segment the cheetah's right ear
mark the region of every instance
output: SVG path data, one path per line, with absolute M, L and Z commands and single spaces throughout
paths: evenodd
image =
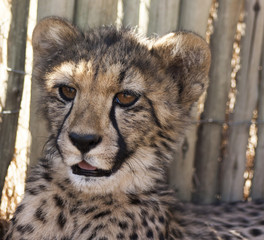
M 157 39 L 151 47 L 151 53 L 158 58 L 161 65 L 167 75 L 174 79 L 178 86 L 178 93 L 179 97 L 178 101 L 184 104 L 191 104 L 199 98 L 206 88 L 208 84 L 208 73 L 210 65 L 211 57 L 209 46 L 202 38 L 195 34 L 190 32 L 176 32 L 174 33 L 170 33 Z
M 74 26 L 67 21 L 61 18 L 57 17 L 49 17 L 41 20 L 36 26 L 33 33 L 32 42 L 34 53 L 34 59 L 39 57 L 45 59 L 49 59 L 53 55 L 58 52 L 58 50 L 65 48 L 68 46 L 73 44 L 78 38 L 82 34 Z

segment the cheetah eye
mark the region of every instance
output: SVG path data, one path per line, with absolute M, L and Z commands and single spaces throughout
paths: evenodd
M 139 97 L 134 93 L 125 91 L 123 92 L 117 93 L 114 99 L 115 103 L 119 104 L 122 107 L 128 107 L 133 105 L 138 99 Z
M 64 99 L 66 101 L 71 101 L 75 98 L 76 94 L 76 89 L 72 88 L 73 87 L 64 86 L 60 86 L 59 89 L 59 93 L 62 99 Z

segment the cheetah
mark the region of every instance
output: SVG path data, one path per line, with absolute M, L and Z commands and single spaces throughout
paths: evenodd
M 47 121 L 50 131 L 50 135 L 38 164 L 30 170 L 27 180 L 24 198 L 17 208 L 7 233 L 4 239 L 82 240 L 87 239 L 105 240 L 126 239 L 134 240 L 139 239 L 171 240 L 178 239 L 223 239 L 206 218 L 196 218 L 195 212 L 189 213 L 184 204 L 178 202 L 173 191 L 169 189 L 167 182 L 167 171 L 169 164 L 177 152 L 177 148 L 190 121 L 190 109 L 207 87 L 210 62 L 210 51 L 208 45 L 202 38 L 191 32 L 173 32 L 161 37 L 147 39 L 140 36 L 129 28 L 101 27 L 83 32 L 66 20 L 56 17 L 49 17 L 40 21 L 35 28 L 32 41 L 34 54 L 33 79 L 38 82 L 41 94 L 39 103 L 43 116 Z

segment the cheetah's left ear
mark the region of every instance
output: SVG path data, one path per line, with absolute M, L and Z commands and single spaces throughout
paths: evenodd
M 47 59 L 51 59 L 60 49 L 64 49 L 74 44 L 81 35 L 78 29 L 66 20 L 62 18 L 58 17 L 48 17 L 39 21 L 35 28 L 33 32 L 32 41 L 35 62 L 42 61 L 47 61 Z
M 193 33 L 187 32 L 180 32 L 176 33 L 170 33 L 162 37 L 157 39 L 151 47 L 151 53 L 160 60 L 161 66 L 165 71 L 165 73 L 170 75 L 176 82 L 178 86 L 179 100 L 181 103 L 190 104 L 198 100 L 200 96 L 206 88 L 208 83 L 208 74 L 210 66 L 211 58 L 210 50 L 208 44 L 199 36 Z

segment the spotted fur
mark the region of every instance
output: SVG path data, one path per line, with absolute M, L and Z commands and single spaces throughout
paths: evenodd
M 204 222 L 200 222 L 195 229 L 185 225 L 192 226 L 193 220 L 182 215 L 181 204 L 177 202 L 172 191 L 168 190 L 166 172 L 169 163 L 177 151 L 177 144 L 183 135 L 189 120 L 189 111 L 192 105 L 206 89 L 208 72 L 210 63 L 210 51 L 205 41 L 193 33 L 183 32 L 171 33 L 156 39 L 143 39 L 129 29 L 117 30 L 113 27 L 103 27 L 83 33 L 66 21 L 56 17 L 44 19 L 38 23 L 33 33 L 34 66 L 33 77 L 39 84 L 42 96 L 39 104 L 49 125 L 50 137 L 45 147 L 44 153 L 37 166 L 32 169 L 27 180 L 24 199 L 17 209 L 5 239 L 79 239 L 110 239 L 218 239 L 216 233 Z M 134 100 L 125 105 L 121 103 L 118 94 L 129 96 Z M 65 97 L 64 90 L 76 93 L 73 98 L 69 95 Z

